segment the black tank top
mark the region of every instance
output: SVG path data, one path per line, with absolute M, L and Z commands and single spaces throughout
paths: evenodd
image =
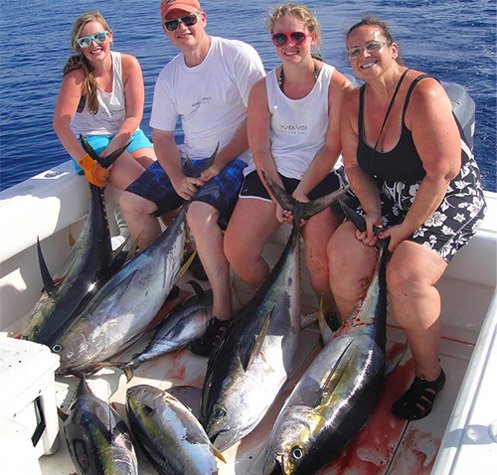
M 400 138 L 397 144 L 391 151 L 383 153 L 374 149 L 365 143 L 364 136 L 364 102 L 365 84 L 360 88 L 360 98 L 358 124 L 359 138 L 357 153 L 357 160 L 361 169 L 370 176 L 386 181 L 418 181 L 422 179 L 426 173 L 413 141 L 411 131 L 406 128 L 404 120 L 405 115 L 413 89 L 419 81 L 429 76 L 426 74 L 422 74 L 416 78 L 412 82 L 407 93 L 402 114 L 402 125 Z

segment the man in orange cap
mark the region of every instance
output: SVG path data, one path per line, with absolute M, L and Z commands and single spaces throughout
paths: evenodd
M 263 64 L 255 49 L 243 42 L 211 36 L 206 32 L 206 15 L 197 0 L 162 0 L 160 5 L 164 32 L 171 42 L 181 52 L 162 69 L 156 82 L 150 123 L 153 129 L 152 137 L 158 162 L 151 166 L 122 194 L 121 205 L 131 233 L 141 248 L 149 245 L 160 235 L 160 226 L 156 216 L 178 208 L 185 200 L 191 200 L 187 219 L 201 260 L 213 291 L 213 317 L 209 324 L 205 335 L 191 344 L 191 351 L 207 356 L 226 327 L 232 312 L 231 294 L 229 283 L 229 266 L 223 251 L 224 230 L 235 205 L 243 179 L 243 170 L 251 158 L 247 143 L 246 118 L 249 91 L 253 83 L 264 76 Z M 185 143 L 178 145 L 173 134 L 180 117 Z M 192 173 L 184 167 L 185 157 L 190 158 L 197 173 Z M 212 164 L 205 163 L 219 145 L 219 149 Z

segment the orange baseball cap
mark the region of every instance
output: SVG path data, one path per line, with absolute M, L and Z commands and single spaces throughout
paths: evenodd
M 160 9 L 161 7 L 161 15 L 164 20 L 171 12 L 175 10 L 179 10 L 184 11 L 190 13 L 196 10 L 201 11 L 200 3 L 196 0 L 161 0 Z

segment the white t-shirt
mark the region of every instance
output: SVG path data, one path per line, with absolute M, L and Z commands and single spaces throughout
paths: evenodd
M 221 148 L 230 142 L 238 128 L 246 119 L 248 97 L 252 84 L 265 75 L 261 59 L 253 47 L 240 41 L 223 39 L 219 37 L 211 37 L 212 42 L 207 56 L 199 66 L 187 67 L 182 52 L 174 58 L 160 71 L 155 87 L 150 124 L 152 128 L 167 131 L 173 131 L 180 116 L 185 139 L 184 144 L 179 146 L 183 157 L 186 153 L 193 160 L 209 157 L 214 151 L 219 141 Z M 239 157 L 248 163 L 251 159 L 248 150 Z
M 290 99 L 281 91 L 277 80 L 276 69 L 270 72 L 266 78 L 266 85 L 268 101 L 268 108 L 271 114 L 270 127 L 271 154 L 275 162 L 278 172 L 288 178 L 301 179 L 320 149 L 324 146 L 329 122 L 329 112 L 328 101 L 330 81 L 335 68 L 324 62 L 314 86 L 307 96 L 300 99 Z M 255 166 L 251 165 L 244 170 L 245 175 L 254 170 Z M 335 167 L 341 166 L 339 162 Z
M 121 126 L 125 116 L 125 102 L 124 87 L 122 77 L 121 53 L 115 52 L 111 52 L 113 72 L 113 83 L 111 92 L 107 92 L 99 88 L 97 89 L 98 109 L 97 113 L 93 114 L 88 111 L 88 103 L 86 102 L 83 112 L 76 112 L 71 124 L 71 128 L 76 135 L 115 135 Z

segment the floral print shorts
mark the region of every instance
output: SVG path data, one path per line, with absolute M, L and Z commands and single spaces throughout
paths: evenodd
M 485 214 L 486 206 L 480 180 L 478 167 L 474 159 L 462 153 L 463 164 L 459 173 L 450 183 L 445 198 L 432 215 L 413 234 L 409 240 L 420 244 L 438 253 L 446 262 L 450 262 L 456 252 L 468 242 L 478 229 Z M 390 181 L 380 182 L 380 194 L 384 226 L 390 226 L 401 223 L 414 200 L 420 185 L 420 181 L 411 183 Z M 356 210 L 363 214 L 361 207 Z

